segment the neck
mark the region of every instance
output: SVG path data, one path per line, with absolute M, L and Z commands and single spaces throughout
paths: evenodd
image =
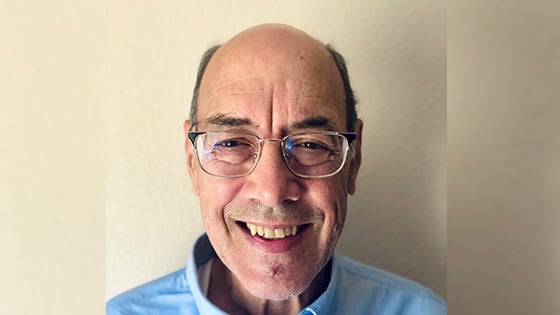
M 240 282 L 220 260 L 217 258 L 213 264 L 208 295 L 209 300 L 221 309 L 229 314 L 236 315 L 256 315 L 297 314 L 304 308 L 311 303 L 323 293 L 326 289 L 330 280 L 330 262 L 322 269 L 309 286 L 303 293 L 297 296 L 280 301 L 263 299 L 250 294 L 240 283 Z

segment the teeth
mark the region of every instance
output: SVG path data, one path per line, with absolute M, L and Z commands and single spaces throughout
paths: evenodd
M 274 238 L 274 231 L 270 229 L 266 228 L 264 229 L 265 233 L 264 238 L 270 239 Z
M 295 236 L 297 233 L 297 226 L 287 227 L 289 228 L 283 228 L 271 229 L 260 226 L 250 223 L 245 223 L 250 232 L 252 236 L 258 235 L 264 238 L 269 239 L 281 239 L 290 236 Z
M 296 235 L 292 233 L 292 228 L 285 228 L 284 231 L 284 233 L 287 238 L 287 236 Z
M 248 227 L 252 236 L 256 235 L 257 231 L 257 229 L 255 225 L 253 224 L 247 223 L 247 227 Z
M 275 229 L 274 232 L 274 236 L 277 238 L 284 238 L 285 236 L 285 230 L 283 229 Z

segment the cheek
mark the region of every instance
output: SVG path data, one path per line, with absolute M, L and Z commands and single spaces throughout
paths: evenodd
M 343 177 L 336 177 L 330 180 L 318 181 L 309 187 L 309 199 L 312 205 L 324 212 L 326 223 L 337 229 L 341 229 L 345 219 L 346 214 L 347 190 L 346 182 L 343 179 Z
M 235 179 L 228 179 L 210 176 L 205 174 L 199 175 L 199 197 L 202 214 L 204 220 L 222 218 L 223 216 L 223 210 L 225 206 L 233 200 L 238 193 L 242 186 L 241 180 Z

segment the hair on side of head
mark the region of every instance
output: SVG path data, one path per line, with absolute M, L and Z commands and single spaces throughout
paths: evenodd
M 207 50 L 203 55 L 200 62 L 198 69 L 196 81 L 191 102 L 191 107 L 190 111 L 189 118 L 191 122 L 191 127 L 193 130 L 196 128 L 197 120 L 197 115 L 196 115 L 198 104 L 198 100 L 201 82 L 204 75 L 205 70 L 216 51 L 222 46 L 220 45 L 215 45 Z
M 346 117 L 347 131 L 351 132 L 355 131 L 355 125 L 357 121 L 356 100 L 351 85 L 345 60 L 343 56 L 335 49 L 329 44 L 325 46 L 332 57 L 335 63 L 342 80 L 344 89 L 346 112 Z

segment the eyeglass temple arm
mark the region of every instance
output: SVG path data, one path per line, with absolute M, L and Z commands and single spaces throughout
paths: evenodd
M 340 132 L 339 134 L 344 136 L 347 140 L 349 145 L 356 139 L 357 135 L 357 133 L 353 132 Z
M 202 134 L 207 133 L 205 132 L 200 132 L 190 131 L 192 132 L 188 132 L 187 135 L 188 139 L 190 140 L 193 145 L 195 145 L 195 141 L 196 137 Z

